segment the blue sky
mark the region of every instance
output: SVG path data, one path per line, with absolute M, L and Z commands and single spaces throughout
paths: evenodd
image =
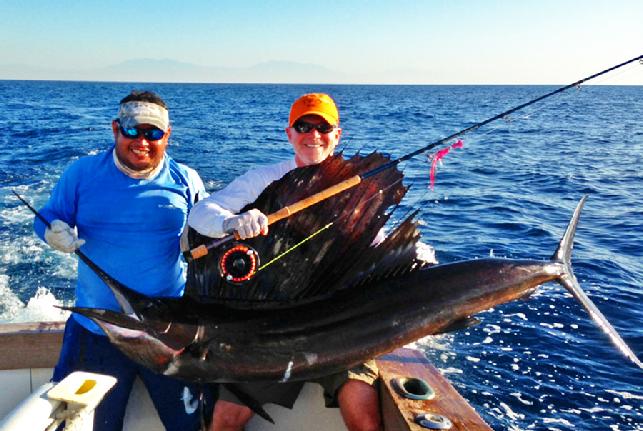
M 347 82 L 403 82 L 471 84 L 561 84 L 570 82 L 630 58 L 643 54 L 643 0 L 537 0 L 447 0 L 406 1 L 329 0 L 321 2 L 233 0 L 207 1 L 156 1 L 0 0 L 0 65 L 57 70 L 85 70 L 106 67 L 133 59 L 169 59 L 201 66 L 243 68 L 270 61 L 287 61 L 321 66 L 344 74 Z M 617 75 L 608 77 L 608 84 L 643 84 L 643 65 L 636 65 Z

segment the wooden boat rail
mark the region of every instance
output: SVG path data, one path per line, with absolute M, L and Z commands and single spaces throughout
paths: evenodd
M 432 365 L 421 351 L 406 348 L 402 348 L 382 356 L 376 360 L 379 369 L 381 382 L 380 387 L 381 406 L 385 430 L 404 430 L 419 431 L 427 429 L 414 422 L 416 415 L 424 413 L 433 413 L 444 417 L 451 421 L 452 425 L 449 429 L 453 431 L 493 431 L 479 415 L 436 368 Z M 403 397 L 393 383 L 394 379 L 407 377 L 421 379 L 429 385 L 435 393 L 435 398 L 426 400 L 416 400 Z
M 32 368 L 51 368 L 55 366 L 59 354 L 63 336 L 64 322 L 40 322 L 36 323 L 20 323 L 0 324 L 0 345 L 6 354 L 0 355 L 0 370 L 10 370 Z

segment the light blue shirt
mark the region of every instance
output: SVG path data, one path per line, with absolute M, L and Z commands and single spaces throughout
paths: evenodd
M 40 212 L 49 222 L 58 219 L 78 228 L 78 236 L 86 241 L 81 250 L 99 266 L 114 278 L 133 290 L 152 297 L 177 297 L 183 294 L 185 283 L 185 267 L 181 258 L 179 240 L 186 223 L 187 215 L 197 197 L 206 197 L 203 182 L 195 171 L 166 156 L 158 174 L 153 179 L 133 179 L 124 174 L 114 165 L 111 149 L 97 155 L 84 157 L 71 164 L 63 174 L 53 190 L 48 201 Z M 120 311 L 120 307 L 109 289 L 91 269 L 79 260 L 76 293 L 76 306 L 107 309 Z M 80 324 L 93 332 L 102 334 L 100 328 L 90 320 L 80 315 L 74 315 Z M 33 229 L 44 240 L 45 225 L 36 218 Z

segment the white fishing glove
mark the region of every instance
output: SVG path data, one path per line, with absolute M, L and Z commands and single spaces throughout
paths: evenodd
M 76 229 L 71 227 L 62 220 L 56 219 L 51 222 L 49 227 L 45 229 L 45 240 L 51 247 L 57 250 L 68 253 L 72 253 L 84 244 L 85 240 L 78 238 Z
M 226 218 L 223 222 L 222 228 L 225 233 L 237 232 L 240 239 L 245 239 L 255 237 L 261 234 L 267 234 L 268 230 L 268 217 L 257 209 L 252 209 L 236 216 Z

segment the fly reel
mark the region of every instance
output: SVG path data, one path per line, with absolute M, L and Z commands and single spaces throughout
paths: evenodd
M 218 265 L 219 272 L 222 278 L 227 282 L 233 284 L 241 284 L 251 279 L 257 272 L 259 265 L 259 256 L 256 250 L 246 244 L 238 243 L 234 243 L 230 246 L 223 250 L 219 258 Z

